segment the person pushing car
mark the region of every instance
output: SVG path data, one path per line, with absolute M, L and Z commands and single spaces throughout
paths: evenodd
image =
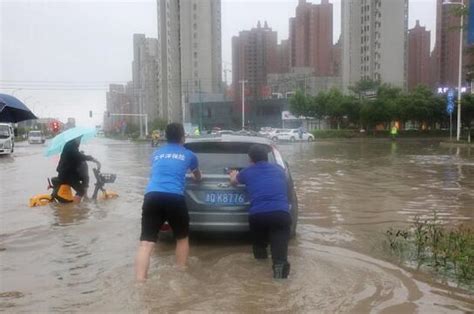
M 270 244 L 273 266 L 273 278 L 278 279 L 283 279 L 288 277 L 290 269 L 290 264 L 288 261 L 288 244 L 290 236 L 291 220 L 291 216 L 289 210 L 288 183 L 284 169 L 279 166 L 268 162 L 268 149 L 261 145 L 255 144 L 250 147 L 248 154 L 252 165 L 238 172 L 233 170 L 230 174 L 230 181 L 232 185 L 245 184 L 247 192 L 250 198 L 249 221 L 249 225 L 253 240 L 253 254 L 256 259 L 264 259 L 268 258 L 267 246 Z

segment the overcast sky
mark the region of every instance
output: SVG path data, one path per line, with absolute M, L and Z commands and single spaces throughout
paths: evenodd
M 157 31 L 156 0 L 65 0 L 59 1 L 27 0 L 0 0 L 0 92 L 12 93 L 27 104 L 39 116 L 57 117 L 63 121 L 68 117 L 76 117 L 78 124 L 85 125 L 93 125 L 102 121 L 102 114 L 105 109 L 105 94 L 108 83 L 121 83 L 131 80 L 132 44 L 132 34 L 143 33 L 150 37 L 156 37 Z M 267 21 L 270 27 L 277 31 L 279 40 L 288 38 L 288 19 L 293 16 L 298 0 L 222 0 L 222 40 L 224 68 L 231 69 L 231 37 L 237 35 L 239 31 L 255 27 L 258 21 Z M 436 13 L 435 0 L 410 0 L 409 28 L 413 27 L 417 19 L 432 32 L 432 47 L 434 43 L 435 17 Z M 340 33 L 340 4 L 342 0 L 330 0 L 334 5 L 334 41 L 338 40 Z M 89 110 L 93 110 L 93 119 L 88 118 Z M 319 0 L 307 1 L 319 4 Z

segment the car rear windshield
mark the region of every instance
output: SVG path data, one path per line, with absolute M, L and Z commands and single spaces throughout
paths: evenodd
M 41 132 L 39 131 L 32 131 L 28 133 L 30 134 L 28 135 L 33 136 L 41 136 Z
M 250 165 L 249 158 L 247 154 L 250 148 L 254 143 L 215 142 L 214 142 L 202 142 L 198 143 L 189 143 L 185 144 L 185 147 L 192 151 L 197 155 L 199 162 L 199 167 L 203 173 L 212 174 L 226 174 L 228 171 L 233 169 L 240 170 Z M 272 152 L 271 146 L 262 144 L 257 144 L 263 146 L 268 152 L 268 160 L 273 163 L 275 162 L 275 158 Z

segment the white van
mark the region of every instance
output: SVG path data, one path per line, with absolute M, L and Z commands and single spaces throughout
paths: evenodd
M 45 142 L 45 137 L 42 131 L 38 131 L 34 130 L 35 131 L 29 131 L 28 136 L 28 140 L 29 144 L 33 144 L 35 143 L 40 144 L 44 144 Z
M 14 149 L 14 132 L 13 128 L 10 124 L 4 123 L 0 123 L 0 154 L 9 154 L 13 153 Z

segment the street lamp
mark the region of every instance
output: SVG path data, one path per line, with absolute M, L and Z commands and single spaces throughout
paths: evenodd
M 462 12 L 460 20 L 460 29 L 459 52 L 459 56 L 458 79 L 458 96 L 457 119 L 457 141 L 459 141 L 461 132 L 461 93 L 462 95 L 461 88 L 462 70 L 463 48 L 463 37 L 464 19 L 464 15 Z M 466 7 L 463 0 L 459 2 L 453 2 L 449 0 L 444 0 L 443 5 L 448 5 L 452 4 L 457 5 L 461 5 L 465 9 Z

